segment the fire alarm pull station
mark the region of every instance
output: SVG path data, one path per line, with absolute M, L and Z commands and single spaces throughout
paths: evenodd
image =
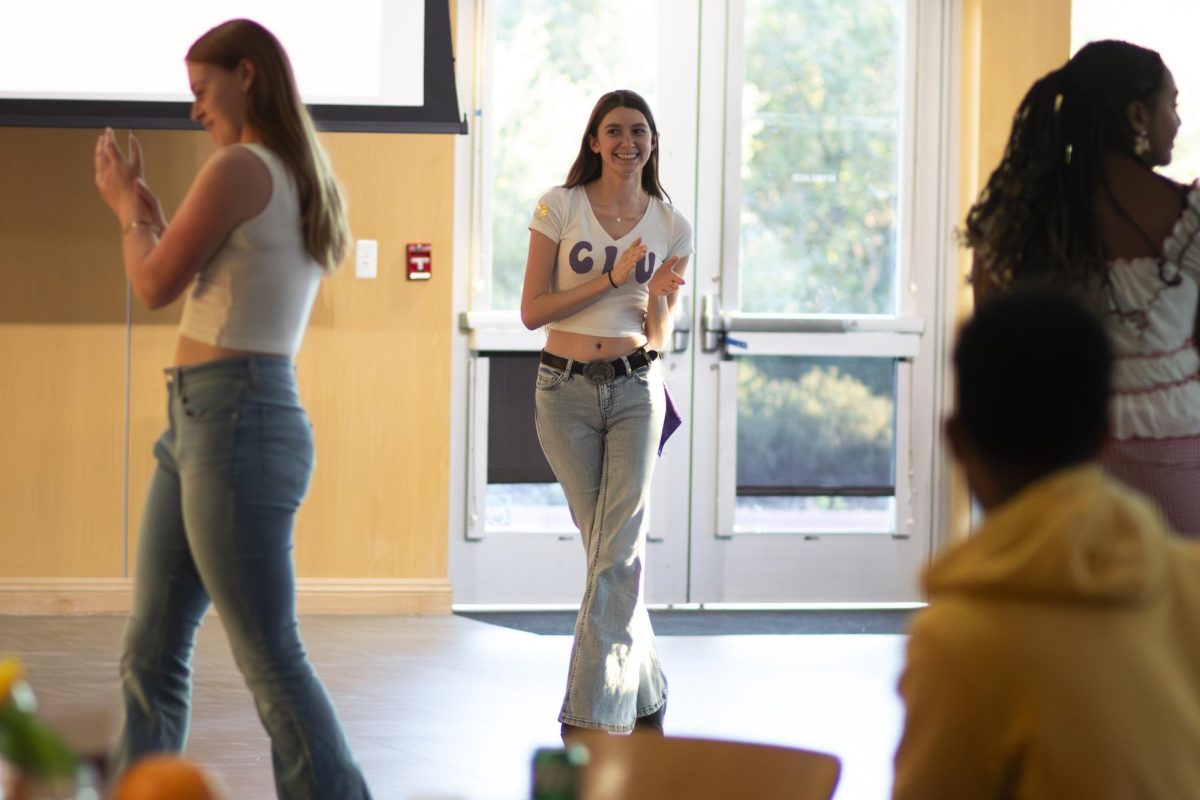
M 415 244 L 409 243 L 407 247 L 407 274 L 409 280 L 430 280 L 432 272 L 431 244 L 425 243 Z

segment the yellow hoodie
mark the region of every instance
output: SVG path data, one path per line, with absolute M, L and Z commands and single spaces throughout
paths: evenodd
M 1200 798 L 1200 551 L 1198 545 L 1170 537 L 1157 513 L 1143 500 L 1106 477 L 1096 465 L 1063 470 L 1027 488 L 988 515 L 976 535 L 935 559 L 924 576 L 932 604 L 914 618 L 900 690 L 907 710 L 904 733 L 896 755 L 895 800 L 957 800 L 1011 798 L 1030 800 L 1155 800 Z

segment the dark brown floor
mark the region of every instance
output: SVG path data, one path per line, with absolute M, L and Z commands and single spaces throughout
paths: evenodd
M 377 800 L 520 800 L 528 796 L 528 763 L 535 747 L 557 744 L 557 716 L 570 642 L 568 637 L 534 635 L 457 617 L 308 617 L 301 625 L 312 659 L 333 696 Z M 824 750 L 843 758 L 843 776 L 836 800 L 885 798 L 891 784 L 891 760 L 902 713 L 894 688 L 901 662 L 903 638 L 895 635 L 659 637 L 659 650 L 671 681 L 668 733 L 768 742 Z M 0 617 L 0 653 L 21 656 L 45 714 L 76 732 L 114 724 L 117 712 L 116 649 L 124 621 L 110 617 Z M 213 618 L 201 630 L 195 665 L 194 713 L 188 754 L 218 776 L 234 800 L 256 800 L 273 796 L 268 746 L 247 692 L 233 664 L 219 621 Z

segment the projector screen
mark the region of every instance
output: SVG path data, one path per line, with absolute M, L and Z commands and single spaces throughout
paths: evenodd
M 82 0 L 42 0 L 38 2 L 0 4 L 0 126 L 194 128 L 189 118 L 191 98 L 183 56 L 193 41 L 206 30 L 228 19 L 243 17 L 262 23 L 277 36 L 288 52 L 304 100 L 321 130 L 465 133 L 465 120 L 459 116 L 450 33 L 448 0 L 207 0 L 202 4 L 165 3 L 160 0 L 125 0 L 115 5 Z

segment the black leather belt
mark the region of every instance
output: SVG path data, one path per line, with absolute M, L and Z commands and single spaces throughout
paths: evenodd
M 572 374 L 581 374 L 596 384 L 603 384 L 626 374 L 626 360 L 632 370 L 641 369 L 657 359 L 660 355 L 658 351 L 641 348 L 625 357 L 608 360 L 597 360 L 586 362 L 572 361 L 542 350 L 540 358 L 541 363 L 564 371 L 570 362 Z

